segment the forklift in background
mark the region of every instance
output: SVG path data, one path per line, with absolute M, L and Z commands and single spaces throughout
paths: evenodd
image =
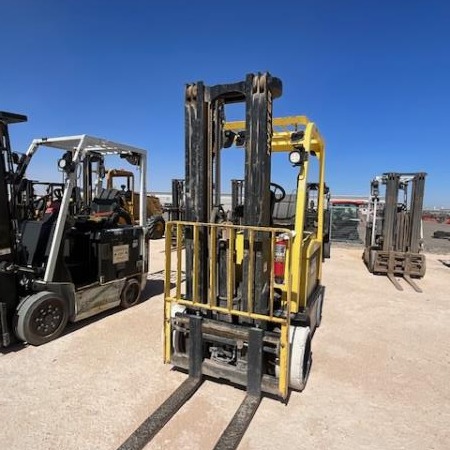
M 35 345 L 43 344 L 58 337 L 63 331 L 68 321 L 75 322 L 119 305 L 125 308 L 135 305 L 146 282 L 148 266 L 148 248 L 145 199 L 146 193 L 146 151 L 141 149 L 85 135 L 56 138 L 34 139 L 25 155 L 12 152 L 8 129 L 9 125 L 27 121 L 27 116 L 0 111 L 0 313 L 1 345 L 6 346 L 16 339 Z M 139 224 L 133 224 L 119 190 L 104 188 L 105 159 L 123 159 L 139 171 L 140 187 Z M 27 169 L 37 153 L 60 151 L 54 170 L 61 173 L 62 183 L 35 181 L 27 179 Z
M 422 214 L 426 173 L 386 173 L 373 179 L 371 183 L 371 193 L 367 217 L 365 246 L 363 257 L 365 263 L 371 273 L 387 275 L 389 279 L 398 290 L 404 290 L 395 277 L 403 277 L 418 293 L 423 291 L 411 278 L 421 278 L 425 275 L 426 265 L 425 256 L 422 252 L 423 241 L 422 224 Z M 385 185 L 385 192 L 384 199 L 379 190 Z
M 118 181 L 121 188 L 120 193 L 123 197 L 125 201 L 124 203 L 131 219 L 132 223 L 139 223 L 139 204 L 140 194 L 135 191 L 135 185 L 134 174 L 132 171 L 121 169 L 111 169 L 106 171 L 106 187 L 109 189 L 117 188 Z M 165 219 L 162 217 L 163 211 L 159 198 L 153 195 L 147 194 L 145 198 L 147 214 L 148 237 L 153 240 L 160 239 L 164 236 L 165 224 Z
M 164 212 L 167 212 L 169 220 L 183 220 L 185 209 L 185 201 L 184 203 L 185 195 L 185 179 L 172 179 L 172 188 L 171 193 L 172 203 L 164 205 Z
M 247 395 L 215 448 L 236 448 L 258 406 L 263 392 L 287 401 L 290 389 L 302 391 L 305 387 L 311 367 L 311 340 L 321 321 L 324 289 L 321 283 L 322 267 L 325 186 L 324 179 L 324 142 L 315 124 L 303 116 L 272 119 L 272 102 L 282 94 L 281 81 L 267 73 L 247 75 L 245 80 L 237 83 L 207 86 L 203 82 L 187 85 L 185 92 L 186 162 L 184 206 L 181 220 L 167 221 L 166 226 L 166 250 L 164 328 L 164 361 L 190 373 L 188 379 L 130 437 L 121 448 L 142 448 L 171 418 L 200 386 L 205 375 L 246 387 Z M 232 208 L 227 212 L 221 203 L 223 153 L 232 151 L 245 151 L 245 179 L 232 182 Z M 284 177 L 290 173 L 296 186 L 294 215 L 273 215 L 276 208 L 286 197 L 286 189 L 271 178 L 271 159 L 276 152 L 286 153 Z M 311 228 L 307 227 L 307 192 L 309 168 L 312 160 L 317 160 L 318 169 L 316 220 Z M 225 105 L 245 102 L 245 122 L 226 124 Z M 274 127 L 282 129 L 278 142 L 273 144 Z M 245 149 L 230 149 L 235 144 Z

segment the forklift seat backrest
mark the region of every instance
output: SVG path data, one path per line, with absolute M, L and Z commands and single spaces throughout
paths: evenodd
M 39 266 L 45 261 L 45 252 L 55 227 L 57 214 L 48 214 L 48 217 L 40 221 L 30 220 L 23 221 L 21 226 L 23 255 L 25 259 L 25 264 L 31 266 Z
M 93 199 L 91 204 L 92 210 L 95 213 L 112 212 L 116 207 L 120 205 L 119 192 L 117 189 L 105 189 L 103 188 L 99 196 Z
M 283 226 L 281 227 L 290 226 L 294 227 L 295 223 L 296 201 L 296 192 L 291 194 L 286 194 L 285 198 L 281 202 L 275 203 L 272 216 L 272 221 L 275 226 Z
M 97 197 L 93 200 L 111 201 L 116 200 L 119 193 L 120 192 L 116 189 L 107 189 L 103 188 L 100 193 L 99 197 Z

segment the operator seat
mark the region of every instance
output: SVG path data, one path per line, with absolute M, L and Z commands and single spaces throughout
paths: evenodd
M 99 196 L 93 199 L 91 203 L 91 214 L 94 216 L 102 216 L 107 217 L 112 224 L 117 224 L 121 217 L 129 226 L 132 222 L 130 214 L 127 212 L 125 202 L 123 197 L 117 189 L 107 189 L 103 188 Z
M 22 244 L 23 256 L 25 260 L 25 264 L 29 266 L 41 266 L 45 261 L 47 254 L 47 248 L 54 230 L 59 211 L 60 205 L 60 201 L 53 201 L 47 208 L 42 219 L 43 220 L 26 220 L 21 223 Z
M 119 191 L 116 189 L 107 189 L 103 188 L 101 191 L 99 196 L 94 198 L 91 203 L 91 209 L 93 214 L 100 214 L 109 213 L 113 212 L 115 208 L 119 207 L 120 200 Z
M 274 202 L 272 216 L 272 225 L 276 227 L 291 228 L 293 229 L 295 225 L 296 201 L 297 194 L 295 190 L 292 194 L 286 194 L 285 198 L 279 202 Z

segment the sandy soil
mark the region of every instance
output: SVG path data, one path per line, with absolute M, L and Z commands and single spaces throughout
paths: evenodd
M 303 393 L 292 393 L 288 405 L 265 397 L 240 445 L 241 449 L 305 448 L 320 449 L 448 449 L 450 441 L 450 326 L 450 269 L 439 261 L 450 256 L 427 255 L 427 275 L 419 283 L 424 290 L 422 294 L 415 293 L 404 281 L 405 290 L 399 293 L 387 279 L 368 274 L 361 260 L 361 248 L 334 248 L 324 267 L 324 281 L 327 291 L 322 325 L 313 339 L 314 362 L 308 385 Z M 113 312 L 70 328 L 62 338 L 41 347 L 15 346 L 0 354 L 0 420 L 1 426 L 0 449 L 115 449 L 187 376 L 163 365 L 161 345 L 163 242 L 154 243 L 150 281 L 144 294 L 145 302 L 129 310 Z M 199 391 L 147 448 L 152 449 L 211 449 L 243 398 L 244 392 L 228 385 L 206 381 Z

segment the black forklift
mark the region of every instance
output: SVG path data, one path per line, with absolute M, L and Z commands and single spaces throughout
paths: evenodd
M 68 321 L 75 322 L 120 305 L 126 308 L 137 303 L 147 279 L 148 247 L 145 198 L 146 194 L 146 150 L 85 135 L 35 139 L 25 154 L 14 153 L 11 148 L 8 126 L 28 120 L 26 116 L 0 111 L 0 314 L 1 346 L 8 346 L 14 339 L 34 345 L 41 345 L 60 336 Z M 140 178 L 140 223 L 132 223 L 123 198 L 118 190 L 104 187 L 105 161 L 110 159 L 128 163 Z M 37 153 L 44 153 L 47 161 L 56 160 L 49 174 L 60 174 L 61 182 L 27 179 L 28 168 Z

